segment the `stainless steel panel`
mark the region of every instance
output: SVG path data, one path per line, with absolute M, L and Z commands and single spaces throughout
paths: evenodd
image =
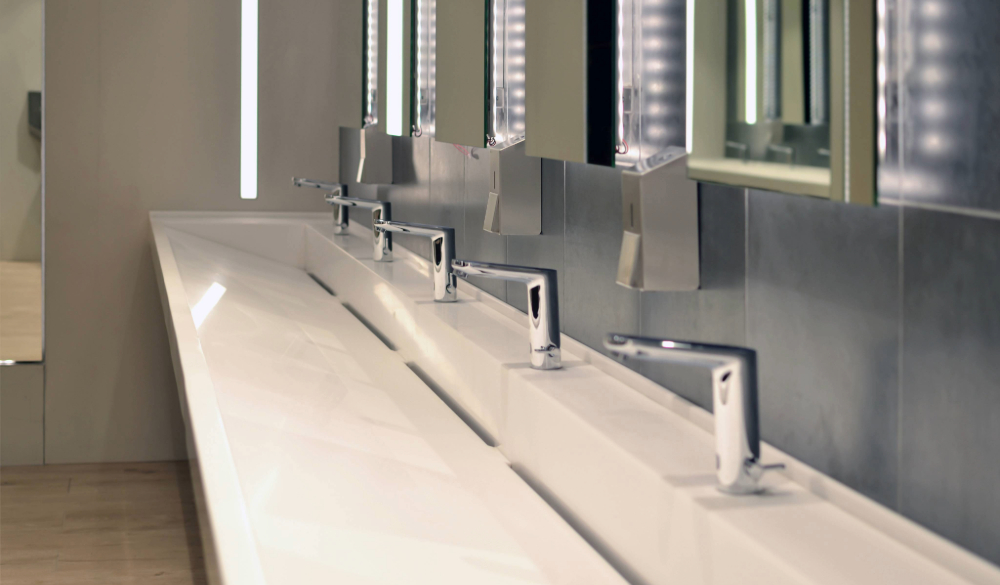
M 516 144 L 500 149 L 489 149 L 490 165 L 490 190 L 487 214 L 484 224 L 485 230 L 504 235 L 537 235 L 541 233 L 541 159 L 525 155 L 525 141 Z
M 687 179 L 687 154 L 680 147 L 672 147 L 622 173 L 622 215 L 624 232 L 617 279 L 618 284 L 642 290 L 663 291 L 696 290 L 699 285 L 698 191 L 696 182 Z
M 379 131 L 376 126 L 370 126 L 359 132 L 360 142 L 360 159 L 356 177 L 357 183 L 374 184 L 392 184 L 393 177 L 392 137 Z

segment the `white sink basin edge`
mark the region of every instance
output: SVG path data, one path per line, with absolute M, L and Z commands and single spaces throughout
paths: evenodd
M 606 585 L 627 585 L 618 574 L 516 474 L 496 449 L 486 445 L 390 350 L 301 270 L 305 228 L 316 216 L 293 216 L 152 214 L 152 241 L 182 405 L 210 580 L 213 584 L 278 583 L 450 584 L 455 583 L 569 585 L 585 582 Z M 251 226 L 249 242 L 233 242 L 233 222 Z M 257 251 L 263 246 L 271 260 L 237 249 L 242 246 Z M 208 306 L 204 300 L 221 287 L 221 291 Z
M 239 483 L 228 440 L 213 395 L 201 392 L 187 392 L 188 387 L 212 387 L 212 382 L 207 363 L 201 350 L 194 322 L 189 318 L 174 318 L 175 315 L 190 315 L 180 274 L 169 240 L 163 231 L 154 228 L 151 232 L 152 255 L 171 348 L 171 354 L 186 431 L 186 441 L 203 548 L 206 556 L 205 568 L 211 584 L 238 583 L 249 585 L 265 585 L 265 580 L 257 553 L 252 531 L 246 515 L 246 504 Z M 164 216 L 177 219 L 189 214 L 155 213 L 150 217 Z M 219 554 L 225 550 L 239 550 L 239 555 Z M 212 460 L 212 465 L 202 465 L 201 458 Z M 191 219 L 204 218 L 204 214 L 191 214 Z M 209 452 L 199 452 L 199 443 Z
M 563 334 L 564 370 L 540 373 L 527 367 L 527 327 L 523 313 L 462 281 L 459 304 L 434 304 L 428 262 L 397 245 L 393 264 L 371 262 L 371 230 L 355 220 L 349 236 L 334 236 L 328 214 L 153 214 L 154 221 L 306 270 L 330 286 L 338 297 L 394 344 L 401 357 L 417 366 L 483 428 L 512 466 L 633 583 L 855 583 L 965 583 L 981 585 L 1000 583 L 1000 569 L 766 444 L 762 446 L 765 461 L 783 461 L 789 469 L 768 479 L 773 490 L 770 496 L 745 498 L 726 497 L 714 490 L 712 423 L 711 414 Z

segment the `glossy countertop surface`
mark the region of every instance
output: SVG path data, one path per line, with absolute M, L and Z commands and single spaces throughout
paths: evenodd
M 168 244 L 177 273 L 163 276 L 178 279 L 189 314 L 172 317 L 192 319 L 198 347 L 210 377 L 210 385 L 187 385 L 186 392 L 212 394 L 228 445 L 237 484 L 244 507 L 262 583 L 409 583 L 448 584 L 594 583 L 625 584 L 615 571 L 512 471 L 498 451 L 484 443 L 385 345 L 299 267 L 268 259 L 159 225 L 157 245 Z M 250 557 L 219 527 L 217 554 Z M 212 445 L 197 445 L 202 469 L 212 464 Z
M 711 415 L 563 335 L 564 369 L 544 373 L 527 367 L 527 316 L 461 281 L 458 303 L 434 303 L 428 263 L 398 246 L 392 263 L 372 262 L 371 231 L 355 221 L 349 236 L 333 236 L 329 215 L 268 217 L 236 214 L 166 214 L 152 219 L 160 258 L 176 255 L 177 277 L 170 278 L 170 261 L 163 264 L 164 280 L 182 283 L 184 302 L 171 307 L 171 314 L 198 317 L 216 282 L 227 289 L 196 332 L 175 331 L 185 347 L 200 347 L 183 367 L 187 379 L 201 358 L 224 425 L 223 439 L 200 441 L 209 445 L 227 443 L 241 487 L 266 583 L 308 563 L 300 582 L 343 566 L 348 583 L 493 582 L 585 583 L 624 582 L 604 558 L 633 583 L 738 584 L 1000 584 L 1000 570 L 764 444 L 764 462 L 784 461 L 789 470 L 768 476 L 769 493 L 761 497 L 731 497 L 715 491 Z M 480 440 L 421 380 L 435 387 L 486 441 Z M 337 294 L 332 298 L 306 275 L 313 272 Z M 372 569 L 386 559 L 411 570 Z M 396 348 L 391 352 L 367 328 L 374 328 Z M 214 421 L 205 417 L 193 427 L 210 430 Z M 427 573 L 447 565 L 445 580 Z M 224 541 L 238 542 L 243 532 L 234 529 Z M 214 497 L 216 510 L 227 506 L 222 495 Z M 198 402 L 188 383 L 187 402 Z M 599 557 L 577 533 L 601 550 Z M 549 504 L 573 524 L 573 532 Z M 225 476 L 208 485 L 229 485 Z M 214 454 L 223 467 L 228 457 Z

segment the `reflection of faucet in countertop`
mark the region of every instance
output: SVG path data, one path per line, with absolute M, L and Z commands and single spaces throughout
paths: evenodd
M 603 344 L 614 356 L 679 364 L 697 365 L 710 368 L 712 375 L 716 447 L 716 467 L 720 490 L 731 495 L 754 494 L 762 491 L 759 481 L 765 470 L 785 468 L 783 464 L 763 465 L 759 462 L 760 452 L 756 360 L 756 352 L 747 348 L 674 341 L 614 334 L 609 334 Z
M 511 281 L 522 282 L 527 285 L 529 326 L 530 330 L 530 360 L 532 368 L 544 370 L 560 369 L 561 365 L 561 337 L 559 325 L 557 275 L 556 270 L 460 260 L 455 260 L 452 264 L 454 272 L 462 278 L 474 276 Z

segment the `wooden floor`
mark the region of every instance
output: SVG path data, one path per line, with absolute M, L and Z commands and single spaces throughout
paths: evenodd
M 3 585 L 40 584 L 206 584 L 203 556 L 187 462 L 16 467 L 0 468 L 0 581 Z
M 0 360 L 29 361 L 40 361 L 42 357 L 42 272 L 40 263 L 30 262 L 0 262 Z

